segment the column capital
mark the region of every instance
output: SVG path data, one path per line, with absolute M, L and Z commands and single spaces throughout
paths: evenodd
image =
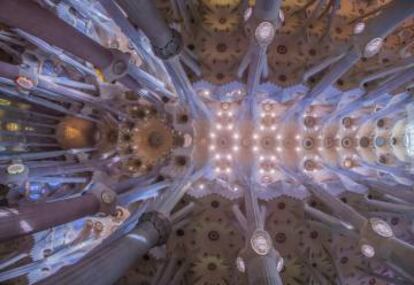
M 156 211 L 152 211 L 150 212 L 144 213 L 141 217 L 138 223 L 138 226 L 144 223 L 148 223 L 152 224 L 154 228 L 158 231 L 159 235 L 158 241 L 157 241 L 156 245 L 162 245 L 167 242 L 168 239 L 172 229 L 172 225 L 170 220 L 165 216 L 162 214 Z
M 174 29 L 171 29 L 171 35 L 172 35 L 169 41 L 164 46 L 160 47 L 153 44 L 153 48 L 154 52 L 157 56 L 163 60 L 166 60 L 172 57 L 177 55 L 181 52 L 182 46 L 182 38 L 180 33 Z

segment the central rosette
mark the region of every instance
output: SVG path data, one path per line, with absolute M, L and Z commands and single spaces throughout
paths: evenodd
M 150 105 L 136 104 L 127 107 L 127 112 L 131 119 L 120 126 L 118 141 L 120 150 L 128 158 L 123 163 L 123 168 L 132 174 L 148 172 L 156 166 L 166 161 L 177 143 L 181 141 L 179 135 L 168 122 L 166 118 L 166 114 L 160 114 L 153 108 Z

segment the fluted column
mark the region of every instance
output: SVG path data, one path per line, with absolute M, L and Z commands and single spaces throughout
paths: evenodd
M 153 213 L 144 214 L 135 229 L 123 237 L 95 250 L 75 264 L 62 269 L 53 275 L 35 284 L 44 285 L 69 284 L 84 284 L 107 285 L 112 285 L 133 265 L 135 261 L 146 253 L 154 246 L 164 244 L 171 230 L 171 225 L 168 219 L 157 213 Z
M 253 11 L 253 17 L 254 17 L 261 20 L 259 21 L 276 21 L 279 15 L 279 11 L 281 6 L 282 1 L 278 0 L 257 0 L 255 3 Z
M 112 56 L 110 52 L 91 39 L 60 19 L 55 15 L 34 2 L 29 0 L 21 0 L 17 1 L 11 0 L 1 0 L 0 3 L 1 8 L 0 13 L 0 21 L 12 27 L 18 28 L 23 30 L 44 40 L 50 44 L 56 46 L 92 63 L 98 67 L 103 68 L 111 64 Z
M 19 74 L 19 70 L 18 66 L 11 64 L 6 63 L 4 62 L 0 62 L 0 77 L 3 77 L 11 80 L 15 80 L 18 76 Z
M 31 120 L 32 121 L 34 120 L 50 124 L 54 124 L 58 122 L 63 118 L 61 117 L 55 116 L 41 113 L 28 110 L 24 110 L 9 106 L 0 105 L 0 110 L 3 110 L 12 115 L 18 118 Z
M 388 223 L 378 218 L 372 218 L 368 219 L 356 211 L 350 206 L 344 203 L 336 197 L 316 185 L 306 184 L 307 188 L 331 210 L 334 214 L 344 221 L 352 225 L 357 232 L 358 245 L 363 255 L 367 258 L 373 258 L 391 265 L 411 281 L 414 281 L 414 276 L 412 273 L 414 269 L 414 246 L 404 241 L 399 239 L 395 236 L 391 227 Z
M 249 97 L 253 97 L 262 76 L 267 68 L 267 54 L 266 54 L 268 47 L 274 39 L 275 31 L 281 24 L 282 19 L 279 17 L 282 13 L 280 9 L 281 4 L 281 0 L 259 0 L 254 4 L 252 15 L 246 24 L 247 25 L 251 26 L 252 31 L 251 38 L 252 42 L 247 51 L 242 63 L 239 68 L 239 76 L 248 65 L 247 89 L 247 93 Z
M 2 86 L 0 86 L 0 90 L 2 94 L 8 97 L 15 98 L 32 103 L 38 105 L 42 106 L 51 110 L 81 118 L 91 121 L 95 122 L 99 122 L 97 120 L 91 117 L 85 115 L 79 114 L 79 112 L 72 111 L 68 109 L 63 106 L 45 99 L 17 92 L 14 88 L 10 88 Z
M 179 54 L 181 50 L 181 40 L 180 35 L 169 27 L 152 1 L 142 0 L 117 0 L 117 2 L 127 14 L 131 22 L 140 28 L 146 35 L 149 39 L 154 49 L 154 53 L 162 59 L 165 60 Z
M 21 0 L 17 1 L 11 0 L 0 0 L 0 21 L 14 28 L 18 28 L 43 40 L 50 44 L 69 52 L 74 55 L 91 63 L 100 69 L 104 70 L 112 65 L 115 58 L 111 50 L 107 49 L 74 28 L 59 18 L 51 12 L 43 8 L 33 1 L 27 0 Z M 139 86 L 132 78 L 127 75 L 118 80 L 130 88 L 138 88 Z
M 32 152 L 20 152 L 14 153 L 0 154 L 0 161 L 7 160 L 15 160 L 19 159 L 24 160 L 32 160 L 45 159 L 58 157 L 66 155 L 74 155 L 82 153 L 90 152 L 96 150 L 93 148 L 85 148 L 81 149 L 77 149 L 61 150 L 54 151 Z
M 192 115 L 196 118 L 210 119 L 211 115 L 209 110 L 194 91 L 190 81 L 179 60 L 179 56 L 182 49 L 182 42 L 181 35 L 176 31 L 168 26 L 155 6 L 153 1 L 139 0 L 117 0 L 117 2 L 122 8 L 128 16 L 129 20 L 145 33 L 151 43 L 154 52 L 158 57 L 164 61 L 165 67 L 171 78 L 172 83 L 181 102 L 185 102 L 189 107 Z
M 250 285 L 255 285 L 259 284 L 264 285 L 282 285 L 282 281 L 280 276 L 280 272 L 283 267 L 283 259 L 274 247 L 270 234 L 264 230 L 265 219 L 265 215 L 263 215 L 263 208 L 260 207 L 256 194 L 256 189 L 250 186 L 245 191 L 245 204 L 247 224 L 245 233 L 246 243 L 240 255 L 236 261 L 240 271 L 245 270 Z M 243 263 L 243 267 L 239 265 Z
M 248 281 L 250 285 L 283 285 L 282 281 L 277 271 L 277 259 L 271 256 L 253 256 L 247 263 L 246 268 L 246 272 L 248 277 Z
M 89 194 L 83 196 L 59 201 L 47 203 L 44 202 L 18 208 L 6 208 L 0 209 L 0 241 L 5 241 L 20 236 L 30 234 L 41 231 L 54 226 L 63 224 L 98 212 L 100 203 L 96 196 Z
M 334 63 L 322 78 L 309 92 L 306 97 L 306 104 L 302 104 L 300 112 L 310 105 L 315 98 L 324 92 L 327 88 L 333 84 L 343 75 L 362 57 L 371 57 L 378 53 L 381 47 L 383 39 L 405 20 L 414 14 L 414 2 L 402 0 L 395 0 L 381 10 L 379 15 L 368 20 L 363 29 L 359 34 L 354 35 L 354 40 L 352 46 Z
M 372 18 L 367 21 L 363 32 L 355 36 L 356 40 L 356 45 L 361 46 L 363 48 L 374 38 L 384 38 L 404 21 L 408 18 L 414 16 L 414 2 L 405 0 L 393 0 L 386 6 L 382 9 L 378 16 Z

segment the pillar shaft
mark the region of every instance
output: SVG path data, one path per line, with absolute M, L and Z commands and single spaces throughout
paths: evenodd
M 283 285 L 282 281 L 277 270 L 276 258 L 272 258 L 271 255 L 269 256 L 254 256 L 247 262 L 246 267 L 246 272 L 248 277 L 248 281 L 250 285 Z
M 253 16 L 261 21 L 275 21 L 278 17 L 281 4 L 282 1 L 278 0 L 256 0 L 253 12 Z
M 3 77 L 11 80 L 15 80 L 19 75 L 19 70 L 18 66 L 11 64 L 9 64 L 4 62 L 0 62 L 0 77 Z
M 20 208 L 6 208 L 0 209 L 0 241 L 5 241 L 20 236 L 30 234 L 44 230 L 54 226 L 60 225 L 98 212 L 100 204 L 96 196 L 87 193 L 86 195 L 79 197 L 47 203 L 40 203 Z
M 110 163 L 110 160 L 93 160 L 80 163 L 74 163 L 67 165 L 66 162 L 61 162 L 61 165 L 58 164 L 53 166 L 48 167 L 44 167 L 34 168 L 30 169 L 30 177 L 35 177 L 60 174 L 58 175 L 67 174 L 80 173 L 86 171 L 92 171 L 102 166 L 106 163 Z
M 43 40 L 52 45 L 69 52 L 74 55 L 93 64 L 95 66 L 103 70 L 112 64 L 113 56 L 110 50 L 102 46 L 59 18 L 51 12 L 43 8 L 33 1 L 27 0 L 21 0 L 17 1 L 9 0 L 0 0 L 0 22 L 22 30 Z M 130 88 L 138 88 L 139 86 L 130 76 L 125 76 L 118 81 Z
M 20 109 L 10 106 L 8 106 L 0 105 L 0 110 L 3 110 L 9 114 L 13 114 L 16 117 L 23 119 L 28 119 L 31 121 L 35 120 L 50 124 L 54 124 L 62 119 L 61 117 L 54 116 L 32 111 Z
M 354 46 L 344 57 L 337 61 L 318 83 L 311 90 L 307 96 L 309 98 L 309 102 L 306 107 L 311 104 L 314 98 L 318 96 L 343 75 L 359 60 L 362 55 L 360 51 L 365 48 L 366 44 L 371 40 L 378 37 L 383 38 L 393 31 L 398 25 L 414 13 L 414 2 L 401 0 L 391 1 L 391 4 L 385 8 L 383 10 L 379 15 L 373 18 L 368 21 L 364 30 L 360 35 L 356 35 L 355 38 Z
M 162 237 L 162 229 L 160 232 L 159 224 L 153 220 L 144 220 L 130 233 L 120 238 L 105 246 L 95 250 L 74 265 L 63 268 L 55 274 L 35 284 L 42 285 L 69 284 L 83 284 L 112 285 L 135 263 L 135 261 L 146 253 L 153 247 L 166 241 Z
M 366 219 L 350 206 L 344 203 L 336 197 L 322 188 L 317 185 L 311 184 L 305 184 L 309 191 L 311 191 L 315 196 L 329 207 L 335 215 L 339 217 L 339 218 L 355 227 L 357 230 L 363 227 L 366 221 Z
M 161 48 L 165 47 L 173 40 L 173 35 L 171 30 L 166 23 L 158 10 L 155 6 L 153 1 L 141 0 L 117 0 L 117 2 L 123 9 L 127 14 L 131 22 L 138 26 L 146 35 L 150 40 L 151 44 L 156 47 Z
M 393 0 L 390 4 L 383 8 L 378 16 L 372 18 L 367 21 L 366 26 L 364 30 L 361 34 L 356 36 L 356 40 L 358 45 L 365 46 L 371 39 L 379 37 L 384 38 L 405 20 L 410 17 L 414 14 L 414 2 L 405 0 Z
M 263 67 L 265 63 L 266 53 L 267 47 L 261 47 L 256 44 L 252 48 L 251 57 L 252 57 L 249 68 L 247 83 L 247 94 L 250 98 L 254 96 L 257 88 L 260 83 L 261 76 L 263 71 Z
M 33 152 L 19 152 L 8 154 L 0 154 L 0 161 L 7 160 L 19 159 L 26 160 L 34 160 L 41 159 L 43 160 L 49 158 L 54 158 L 66 155 L 89 152 L 95 150 L 94 148 L 84 148 L 83 149 L 79 149 L 61 150 L 55 151 Z
M 411 278 L 414 278 L 414 246 L 403 241 L 398 239 L 392 238 L 390 242 L 392 246 L 392 250 L 389 257 L 389 262 L 394 265 L 405 273 L 410 275 Z
M 0 21 L 12 27 L 20 29 L 44 40 L 48 43 L 70 52 L 75 55 L 92 63 L 98 67 L 103 68 L 111 64 L 112 56 L 110 52 L 91 39 L 60 19 L 55 15 L 34 2 L 29 0 L 21 0 L 17 1 L 9 0 L 1 0 L 0 5 L 2 8 L 0 11 Z

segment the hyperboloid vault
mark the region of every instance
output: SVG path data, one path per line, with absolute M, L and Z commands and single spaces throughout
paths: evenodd
M 414 285 L 414 0 L 0 0 L 0 284 L 89 285 Z

